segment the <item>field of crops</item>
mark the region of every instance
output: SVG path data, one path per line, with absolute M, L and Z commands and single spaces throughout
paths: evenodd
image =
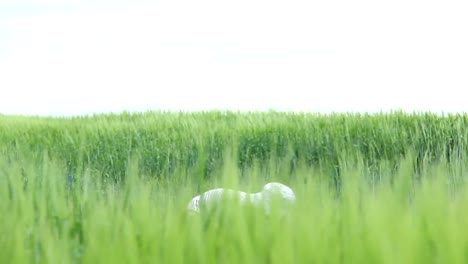
M 467 168 L 468 115 L 454 115 L 442 116 L 428 113 L 348 114 L 326 115 L 276 112 L 248 113 L 224 112 L 182 113 L 147 112 L 133 114 L 127 113 L 68 118 L 0 116 L 0 263 L 468 263 L 468 203 Z M 236 203 L 228 203 L 214 214 L 188 215 L 185 207 L 192 197 L 211 188 L 226 187 L 257 193 L 266 182 L 283 182 L 296 192 L 297 201 L 286 216 L 266 215 L 254 208 L 243 207 Z

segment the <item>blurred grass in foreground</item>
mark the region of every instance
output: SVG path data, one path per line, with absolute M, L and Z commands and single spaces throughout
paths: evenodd
M 226 206 L 212 215 L 187 216 L 185 209 L 188 201 L 198 193 L 197 184 L 187 179 L 184 170 L 173 175 L 175 184 L 140 174 L 136 161 L 130 161 L 125 184 L 102 183 L 91 170 L 82 170 L 73 186 L 67 181 L 65 165 L 48 158 L 45 154 L 39 172 L 34 166 L 24 167 L 27 161 L 0 159 L 0 263 L 7 263 L 405 263 L 463 263 L 467 262 L 468 231 L 464 228 L 468 223 L 468 189 L 461 179 L 455 189 L 450 183 L 466 170 L 464 166 L 455 171 L 442 161 L 426 167 L 418 178 L 414 172 L 412 155 L 400 161 L 399 169 L 393 174 L 389 169 L 377 184 L 368 180 L 373 177 L 362 163 L 342 165 L 343 179 L 340 195 L 336 195 L 335 189 L 326 181 L 324 173 L 302 165 L 284 182 L 296 190 L 297 203 L 286 217 L 266 216 L 252 208 L 244 208 L 231 201 L 226 201 Z M 273 181 L 285 177 L 276 173 L 266 174 L 254 168 L 249 171 L 252 181 L 240 181 L 235 159 L 225 159 L 225 166 L 217 180 L 209 183 L 207 187 L 227 187 L 254 192 L 259 190 L 266 181 Z

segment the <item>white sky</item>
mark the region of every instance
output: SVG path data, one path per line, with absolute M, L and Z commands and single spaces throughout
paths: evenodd
M 461 1 L 406 0 L 376 1 L 355 0 L 351 1 L 257 1 L 253 0 L 215 1 L 73 0 L 0 0 L 0 114 L 69 115 L 128 110 L 207 110 L 211 109 L 313 111 L 385 111 L 396 109 L 423 111 L 468 112 L 468 104 L 464 93 L 468 88 L 468 5 Z

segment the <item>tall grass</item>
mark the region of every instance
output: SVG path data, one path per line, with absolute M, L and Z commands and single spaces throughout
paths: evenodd
M 66 119 L 0 117 L 0 263 L 467 263 L 468 232 L 463 228 L 467 225 L 468 190 L 465 181 L 467 172 L 464 143 L 466 139 L 465 116 L 406 115 L 402 113 L 374 115 L 297 115 L 271 112 L 246 114 L 222 113 L 181 114 L 177 113 L 154 113 L 111 115 Z M 186 205 L 193 196 L 211 188 L 228 187 L 256 193 L 267 181 L 280 181 L 290 186 L 297 194 L 297 203 L 286 216 L 265 216 L 261 212 L 230 201 L 212 214 L 189 216 L 186 212 Z

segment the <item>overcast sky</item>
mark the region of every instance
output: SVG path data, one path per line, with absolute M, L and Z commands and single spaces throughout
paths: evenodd
M 128 110 L 208 110 L 213 109 L 311 111 L 385 111 L 396 109 L 423 111 L 468 112 L 468 100 L 464 93 L 468 88 L 468 5 L 460 1 L 416 1 L 412 0 L 370 1 L 258 1 L 254 0 L 218 1 L 68 0 L 0 0 L 0 114 L 71 115 Z

